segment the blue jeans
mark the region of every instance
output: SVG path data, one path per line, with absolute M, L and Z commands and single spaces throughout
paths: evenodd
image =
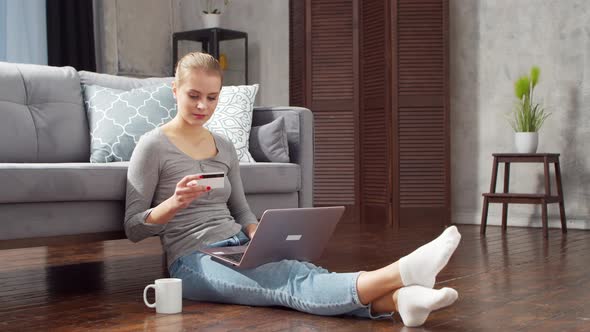
M 210 256 L 199 252 L 194 252 L 177 259 L 170 267 L 170 276 L 183 279 L 183 297 L 191 300 L 239 304 L 254 306 L 282 306 L 317 315 L 349 315 L 373 319 L 391 317 L 393 313 L 376 316 L 371 314 L 371 307 L 360 302 L 356 287 L 356 281 L 360 272 L 350 273 L 333 273 L 309 263 L 292 260 L 285 260 L 269 263 L 250 269 L 238 269 L 212 260 Z M 235 236 L 209 245 L 209 247 L 237 246 L 247 244 L 250 239 L 241 231 Z

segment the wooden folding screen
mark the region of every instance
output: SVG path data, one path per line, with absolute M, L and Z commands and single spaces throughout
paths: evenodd
M 344 205 L 348 206 L 346 222 L 389 223 L 397 227 L 416 227 L 434 224 L 447 224 L 450 220 L 450 208 L 448 72 L 448 4 L 446 0 L 291 0 L 290 5 L 290 103 L 310 108 L 315 114 L 315 205 Z

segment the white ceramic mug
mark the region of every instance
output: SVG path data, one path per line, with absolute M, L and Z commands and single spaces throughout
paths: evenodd
M 156 312 L 163 314 L 173 314 L 182 312 L 182 280 L 177 278 L 164 278 L 160 279 L 156 279 L 154 284 L 151 284 L 145 287 L 143 295 L 144 301 L 147 306 L 151 308 L 156 308 Z M 155 291 L 155 303 L 149 303 L 147 299 L 147 291 L 152 287 Z

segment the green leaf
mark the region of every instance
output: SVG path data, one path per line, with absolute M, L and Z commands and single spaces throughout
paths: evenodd
M 523 97 L 527 97 L 528 98 L 530 90 L 530 82 L 528 76 L 521 76 L 515 83 L 515 94 L 516 96 L 519 100 L 523 98 Z
M 530 75 L 531 81 L 533 88 L 537 85 L 539 78 L 540 72 L 540 68 L 537 66 L 533 66 L 531 70 L 531 74 Z

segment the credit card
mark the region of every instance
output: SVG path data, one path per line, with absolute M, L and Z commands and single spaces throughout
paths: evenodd
M 191 186 L 194 185 L 209 186 L 213 189 L 225 188 L 224 187 L 225 173 L 221 172 L 213 172 L 209 173 L 202 173 L 194 174 L 201 176 L 201 179 L 195 180 L 190 181 L 187 185 Z

